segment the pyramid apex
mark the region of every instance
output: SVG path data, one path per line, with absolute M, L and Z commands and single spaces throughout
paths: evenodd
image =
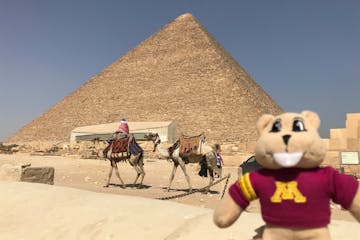
M 180 20 L 191 19 L 195 19 L 195 17 L 190 13 L 185 13 L 181 15 L 176 18 L 175 20 Z

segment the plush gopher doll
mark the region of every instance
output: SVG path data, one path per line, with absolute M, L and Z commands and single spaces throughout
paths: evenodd
M 324 145 L 317 131 L 320 125 L 320 119 L 315 112 L 305 111 L 300 114 L 292 113 L 284 113 L 278 116 L 264 115 L 257 121 L 257 126 L 260 136 L 255 147 L 255 158 L 264 168 L 244 174 L 229 188 L 229 192 L 220 203 L 214 213 L 214 222 L 219 228 L 224 228 L 233 224 L 253 199 L 260 199 L 262 218 L 266 224 L 262 239 L 267 240 L 298 240 L 303 239 L 326 240 L 331 238 L 327 226 L 330 221 L 330 200 L 340 205 L 345 209 L 349 210 L 356 219 L 360 222 L 360 193 L 358 181 L 352 176 L 342 174 L 331 167 L 320 167 L 326 152 Z

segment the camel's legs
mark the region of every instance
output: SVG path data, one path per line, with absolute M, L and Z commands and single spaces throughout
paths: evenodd
M 140 175 L 141 174 L 139 168 L 138 170 L 138 166 L 134 165 L 132 165 L 135 170 L 137 173 L 136 177 L 133 183 L 134 187 Z
M 138 164 L 138 168 L 140 169 L 141 180 L 140 178 L 140 185 L 143 185 L 143 181 L 145 174 L 144 168 L 142 162 L 139 166 Z
M 213 183 L 214 179 L 214 173 L 213 169 L 208 169 L 209 177 L 210 175 L 209 185 L 211 185 Z M 209 187 L 205 189 L 205 193 L 208 193 L 210 191 L 210 187 Z
M 133 165 L 133 166 L 137 173 L 137 175 L 133 184 L 134 186 L 141 175 L 139 186 L 141 186 L 142 185 L 145 174 L 142 164 L 141 166 L 137 165 Z
M 110 171 L 108 176 L 108 180 L 106 185 L 103 187 L 108 187 L 110 183 L 111 176 L 112 176 L 113 169 L 112 162 L 110 166 Z
M 192 191 L 191 183 L 190 182 L 190 178 L 188 174 L 187 173 L 186 167 L 184 162 L 183 161 L 179 161 L 180 166 L 184 174 L 187 181 L 189 187 L 189 191 Z
M 115 169 L 116 176 L 118 177 L 121 183 L 123 189 L 125 187 L 124 183 L 120 176 L 117 165 L 115 161 L 112 161 L 112 164 Z
M 174 163 L 172 172 L 170 176 L 169 183 L 167 190 L 168 191 L 169 191 L 173 180 L 177 169 L 178 165 L 177 163 Z
M 141 175 L 141 179 L 139 185 L 142 185 L 143 179 L 145 174 L 143 169 L 141 168 L 139 168 L 141 167 L 137 165 L 133 165 L 134 168 L 137 173 L 137 175 L 133 184 L 134 186 Z
M 134 161 L 130 161 L 131 166 L 133 166 L 133 167 L 137 173 L 137 175 L 133 184 L 134 186 L 141 175 L 140 185 L 139 183 L 140 187 L 141 186 L 145 175 L 145 172 L 143 166 L 143 159 L 142 155 L 138 155 Z

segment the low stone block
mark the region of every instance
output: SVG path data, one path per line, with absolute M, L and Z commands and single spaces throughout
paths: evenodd
M 55 172 L 53 167 L 27 167 L 22 170 L 20 181 L 37 183 L 41 183 L 53 185 L 54 183 L 54 172 Z

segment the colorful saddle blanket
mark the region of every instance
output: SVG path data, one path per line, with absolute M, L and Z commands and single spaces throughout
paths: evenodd
M 104 153 L 105 157 L 110 150 L 111 148 L 111 154 L 114 154 L 128 152 L 129 138 L 128 136 L 127 138 L 117 139 L 112 139 L 108 146 L 103 150 L 103 155 Z
M 128 150 L 129 141 L 129 137 L 126 138 L 118 139 L 112 141 L 111 146 L 112 144 L 112 153 L 116 153 L 127 152 Z
M 180 148 L 179 153 L 182 155 L 198 154 L 199 147 L 200 143 L 200 141 L 205 139 L 205 136 L 202 134 L 195 136 L 189 136 L 181 135 L 180 138 Z

